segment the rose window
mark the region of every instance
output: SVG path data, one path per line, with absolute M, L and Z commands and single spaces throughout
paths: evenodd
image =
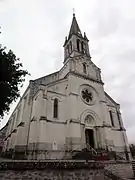
M 90 103 L 93 99 L 93 97 L 92 92 L 87 89 L 82 90 L 82 91 L 81 95 L 82 93 L 82 98 L 88 103 Z

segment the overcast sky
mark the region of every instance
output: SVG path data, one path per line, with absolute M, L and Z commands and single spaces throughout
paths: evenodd
M 68 34 L 71 23 L 73 10 L 71 9 L 75 8 L 76 16 L 78 22 L 81 30 L 83 33 L 85 31 L 89 39 L 90 51 L 92 57 L 92 61 L 102 70 L 102 77 L 105 84 L 105 89 L 117 102 L 121 104 L 121 109 L 125 127 L 126 127 L 128 136 L 130 142 L 135 142 L 135 96 L 135 0 L 60 0 L 0 0 L 0 24 L 2 33 L 0 36 L 0 44 L 13 50 L 17 57 L 19 57 L 25 68 L 31 73 L 31 77 L 27 78 L 23 88 L 21 90 L 21 94 L 23 93 L 27 86 L 30 79 L 34 79 L 51 73 L 61 68 L 63 61 L 63 45 L 65 37 Z M 0 125 L 1 128 L 6 122 L 9 115 L 4 117 Z M 11 113 L 16 104 L 17 103 L 13 103 L 10 113 Z

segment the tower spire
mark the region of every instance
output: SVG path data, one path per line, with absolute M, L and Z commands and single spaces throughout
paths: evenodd
M 71 25 L 70 30 L 68 35 L 69 36 L 65 38 L 65 41 L 63 46 L 64 48 L 64 63 L 68 61 L 69 59 L 69 57 L 74 57 L 82 55 L 86 55 L 86 56 L 90 57 L 88 41 L 89 41 L 85 33 L 84 32 L 84 37 L 82 34 L 76 19 L 74 9 L 73 12 L 73 16 Z
M 72 22 L 69 33 L 68 40 L 73 34 L 76 35 L 81 36 L 82 38 L 82 34 L 76 19 L 75 15 L 75 11 L 73 9 L 73 17 Z

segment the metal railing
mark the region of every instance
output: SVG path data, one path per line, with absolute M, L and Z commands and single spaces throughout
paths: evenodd
M 87 149 L 93 153 L 91 154 L 97 154 L 97 152 L 94 148 L 89 145 L 91 144 L 86 143 L 86 149 Z

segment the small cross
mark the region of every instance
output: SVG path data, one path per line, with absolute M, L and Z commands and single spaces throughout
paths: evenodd
M 75 8 L 73 8 L 73 16 L 75 16 Z

